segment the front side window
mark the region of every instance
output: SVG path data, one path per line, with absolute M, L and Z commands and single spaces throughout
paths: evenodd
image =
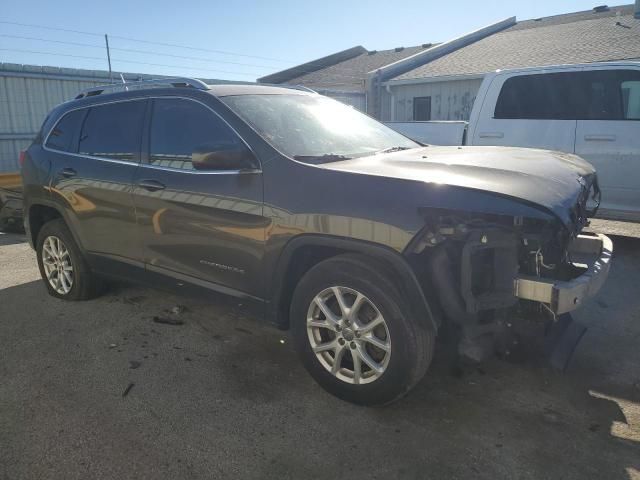
M 577 115 L 576 106 L 586 101 L 584 90 L 578 86 L 577 74 L 571 72 L 525 75 L 512 77 L 506 80 L 503 85 L 496 104 L 494 119 L 533 119 L 562 120 L 575 119 Z
M 193 170 L 192 155 L 201 151 L 222 151 L 231 147 L 244 148 L 242 142 L 232 129 L 221 119 L 205 106 L 193 101 L 184 99 L 155 99 L 153 107 L 150 132 L 149 161 L 152 165 L 176 169 Z
M 77 139 L 77 134 L 83 118 L 86 113 L 86 109 L 72 111 L 64 115 L 57 123 L 49 135 L 46 142 L 46 147 L 59 151 L 77 153 L 77 144 L 74 144 L 74 139 Z
M 80 154 L 109 159 L 128 161 L 136 161 L 138 155 L 146 103 L 144 100 L 108 104 L 91 107 L 85 119 L 81 132 L 78 151 Z
M 241 95 L 221 97 L 222 101 L 251 126 L 268 142 L 285 155 L 309 163 L 320 163 L 370 155 L 383 150 L 417 148 L 418 144 L 362 113 L 337 101 L 318 95 L 283 94 L 265 95 Z

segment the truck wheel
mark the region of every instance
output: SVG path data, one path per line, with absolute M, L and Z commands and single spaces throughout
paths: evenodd
M 98 281 L 83 258 L 77 245 L 63 220 L 57 219 L 48 222 L 42 227 L 38 235 L 36 246 L 37 259 L 40 272 L 49 294 L 57 298 L 74 301 L 87 300 L 96 296 L 98 292 Z
M 424 376 L 433 356 L 435 333 L 424 324 L 411 316 L 401 295 L 380 268 L 371 267 L 376 263 L 360 255 L 341 255 L 319 263 L 307 272 L 296 287 L 292 301 L 290 315 L 293 338 L 303 364 L 315 380 L 330 393 L 344 400 L 363 405 L 382 405 L 390 403 L 404 396 Z

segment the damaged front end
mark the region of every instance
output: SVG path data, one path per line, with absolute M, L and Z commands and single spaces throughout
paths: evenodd
M 428 209 L 424 211 L 426 225 L 405 252 L 419 278 L 426 296 L 443 323 L 448 327 L 453 326 L 458 333 L 458 350 L 461 355 L 474 361 L 480 361 L 494 354 L 510 357 L 517 351 L 529 351 L 533 345 L 542 346 L 554 368 L 564 369 L 586 328 L 572 321 L 570 313 L 598 291 L 607 277 L 612 251 L 612 243 L 606 236 L 580 233 L 587 222 L 586 195 L 574 207 L 571 225 L 564 224 L 555 217 L 541 218 Z

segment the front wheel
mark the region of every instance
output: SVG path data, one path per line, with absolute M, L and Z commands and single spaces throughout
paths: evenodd
M 362 405 L 380 405 L 390 403 L 402 397 L 422 378 L 432 359 L 435 334 L 424 324 L 411 317 L 401 296 L 382 269 L 376 268 L 375 262 L 357 255 L 342 255 L 322 262 L 311 269 L 302 279 L 295 290 L 291 308 L 292 332 L 297 349 L 306 368 L 321 386 L 339 398 Z

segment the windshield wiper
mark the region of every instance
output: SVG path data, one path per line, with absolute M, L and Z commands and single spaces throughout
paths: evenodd
M 352 157 L 347 156 L 339 154 L 329 153 L 328 154 L 318 155 L 296 155 L 292 158 L 307 163 L 315 164 L 319 164 L 352 159 Z
M 407 150 L 411 148 L 412 147 L 394 146 L 376 152 L 374 153 L 379 154 L 390 153 L 400 151 Z

